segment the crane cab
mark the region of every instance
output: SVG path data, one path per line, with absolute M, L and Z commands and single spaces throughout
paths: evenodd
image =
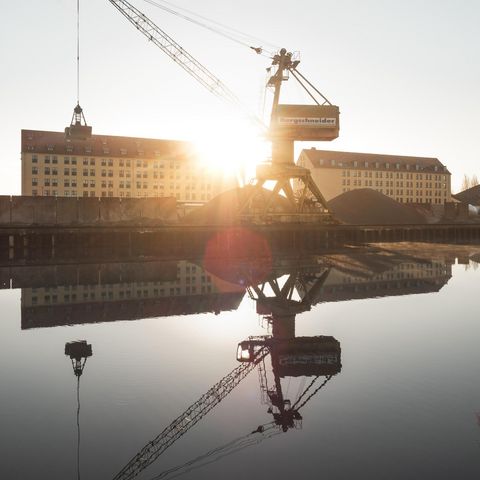
M 275 110 L 275 114 L 270 127 L 270 137 L 273 139 L 296 141 L 330 141 L 336 139 L 339 135 L 339 107 L 334 105 L 303 105 L 279 104 Z

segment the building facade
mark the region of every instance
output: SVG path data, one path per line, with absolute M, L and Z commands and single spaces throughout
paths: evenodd
M 442 204 L 451 201 L 451 175 L 447 168 L 437 158 L 415 157 L 376 154 L 328 151 L 312 148 L 301 152 L 298 161 L 299 165 L 310 169 L 314 180 L 327 201 L 347 191 L 363 188 L 370 188 L 378 191 L 402 203 Z
M 22 195 L 33 196 L 96 197 L 174 197 L 181 202 L 205 203 L 219 193 L 233 187 L 235 183 L 233 178 L 227 178 L 220 172 L 214 172 L 202 165 L 190 142 L 101 135 L 90 135 L 85 138 L 70 137 L 63 132 L 55 132 L 31 130 L 21 130 Z

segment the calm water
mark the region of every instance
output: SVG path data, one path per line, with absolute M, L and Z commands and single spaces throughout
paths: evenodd
M 2 312 L 0 362 L 1 448 L 0 479 L 77 479 L 77 460 L 82 479 L 112 479 L 139 451 L 222 379 L 227 379 L 179 423 L 150 447 L 168 446 L 153 464 L 142 470 L 138 478 L 231 479 L 259 478 L 480 479 L 480 322 L 477 311 L 480 293 L 479 247 L 399 246 L 327 254 L 229 261 L 174 260 L 167 262 L 140 262 L 0 268 Z M 83 339 L 93 348 L 80 377 L 80 409 L 77 422 L 77 380 L 64 344 Z M 258 363 L 237 362 L 237 345 L 252 336 L 258 337 L 250 345 Z M 149 456 L 144 452 L 134 467 L 140 471 Z

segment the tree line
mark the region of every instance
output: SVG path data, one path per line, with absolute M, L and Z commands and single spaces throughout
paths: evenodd
M 480 183 L 478 179 L 476 174 L 474 174 L 470 177 L 466 174 L 464 174 L 461 189 L 463 191 L 476 186 Z

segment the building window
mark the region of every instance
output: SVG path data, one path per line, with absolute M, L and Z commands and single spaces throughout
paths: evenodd
M 71 171 L 71 175 L 74 176 L 78 175 L 77 174 L 77 173 L 76 169 L 72 169 Z
M 38 168 L 36 167 L 32 167 L 32 174 L 36 174 L 34 175 L 38 174 Z
M 71 159 L 71 163 L 72 165 L 76 165 L 77 164 L 77 160 L 76 157 L 72 157 Z
M 95 169 L 90 169 L 90 176 L 95 176 Z
M 36 163 L 38 162 L 38 158 L 37 155 L 32 155 L 32 163 Z
M 50 175 L 50 169 L 49 167 L 45 167 L 44 172 L 45 175 Z

